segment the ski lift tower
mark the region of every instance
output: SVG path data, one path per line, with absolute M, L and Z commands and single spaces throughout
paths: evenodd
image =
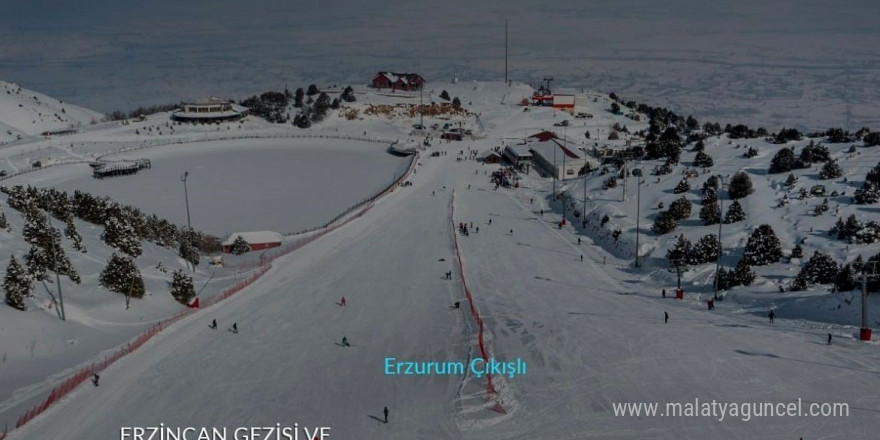
M 876 279 L 878 277 L 877 268 L 877 261 L 870 262 L 867 262 L 862 268 L 862 306 L 861 317 L 860 340 L 865 341 L 871 341 L 872 331 L 868 323 L 868 318 L 867 301 L 868 291 L 867 284 L 868 278 Z M 868 272 L 868 265 L 871 264 L 872 270 L 870 274 Z
M 545 89 L 545 93 L 548 94 L 552 94 L 552 93 L 550 85 L 554 78 L 552 77 L 544 77 L 543 80 L 546 84 Z

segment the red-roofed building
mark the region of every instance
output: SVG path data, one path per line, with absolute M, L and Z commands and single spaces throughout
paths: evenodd
M 421 76 L 414 73 L 400 73 L 381 71 L 377 73 L 372 82 L 372 87 L 378 89 L 389 88 L 393 90 L 402 90 L 407 91 L 418 90 L 424 86 L 426 80 Z

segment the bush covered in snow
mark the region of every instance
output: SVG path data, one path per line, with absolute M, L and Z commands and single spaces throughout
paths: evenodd
M 813 255 L 802 268 L 791 284 L 791 290 L 796 291 L 802 291 L 816 284 L 829 284 L 834 283 L 837 279 L 839 268 L 837 263 L 828 255 L 816 250 Z
M 114 252 L 111 256 L 107 265 L 101 273 L 99 279 L 100 285 L 112 291 L 138 298 L 142 298 L 145 293 L 145 286 L 140 272 L 131 258 L 118 255 Z
M 771 226 L 767 224 L 762 224 L 749 236 L 744 252 L 744 259 L 746 263 L 751 266 L 761 266 L 778 262 L 781 257 L 781 244 Z

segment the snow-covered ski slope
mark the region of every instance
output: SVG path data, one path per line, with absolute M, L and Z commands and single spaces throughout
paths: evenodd
M 39 134 L 44 132 L 70 129 L 89 124 L 102 118 L 102 114 L 63 102 L 40 93 L 25 89 L 14 83 L 0 81 L 0 145 L 20 138 Z
M 400 189 L 359 220 L 276 262 L 274 269 L 247 292 L 179 323 L 104 373 L 100 387 L 83 386 L 65 401 L 10 436 L 14 439 L 118 439 L 120 426 L 253 426 L 297 423 L 332 427 L 332 439 L 536 438 L 573 439 L 773 439 L 784 438 L 871 439 L 880 427 L 880 397 L 868 390 L 879 378 L 877 346 L 839 339 L 834 345 L 824 346 L 824 332 L 807 330 L 779 320 L 772 327 L 759 318 L 707 313 L 699 303 L 643 298 L 645 287 L 608 255 L 606 266 L 596 263 L 605 253 L 587 245 L 576 247 L 576 237 L 553 227 L 553 220 L 540 218 L 525 192 L 493 191 L 477 163 L 454 161 L 459 144 L 441 145 L 450 155 L 423 159 L 412 186 Z M 458 390 L 475 378 L 451 376 L 385 376 L 383 358 L 444 361 L 466 359 L 474 338 L 467 311 L 448 307 L 463 296 L 457 283 L 443 279 L 453 256 L 448 196 L 453 187 L 457 189 L 455 222 L 472 222 L 481 230 L 459 238 L 467 277 L 490 334 L 487 342 L 498 359 L 522 358 L 529 365 L 527 374 L 504 380 L 499 388 L 507 415 L 476 407 L 480 400 Z M 691 402 L 695 399 L 724 402 L 848 402 L 849 418 L 776 417 L 718 421 L 711 417 L 615 417 L 611 406 L 618 402 Z M 390 424 L 378 423 L 383 405 L 391 409 Z M 348 349 L 335 345 L 345 335 L 353 345 Z M 221 330 L 208 329 L 211 318 L 217 318 Z M 237 321 L 239 335 L 224 330 Z M 345 309 L 335 304 L 343 295 L 348 299 Z M 662 323 L 664 310 L 672 316 L 668 324 Z

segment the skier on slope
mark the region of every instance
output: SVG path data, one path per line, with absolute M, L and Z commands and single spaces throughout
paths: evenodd
M 383 408 L 384 418 L 384 422 L 387 423 L 388 423 L 388 419 L 389 411 L 387 406 Z
M 664 312 L 664 323 L 668 323 L 669 317 L 668 313 L 666 312 Z
M 210 327 L 212 329 L 216 330 L 217 326 L 217 322 L 216 319 L 213 319 L 211 324 Z
M 232 332 L 237 334 L 238 332 L 237 323 L 233 323 L 232 330 Z
M 99 381 L 100 377 L 96 372 L 93 376 L 92 381 L 95 387 L 99 386 Z
M 341 345 L 344 347 L 349 347 L 350 345 L 347 339 L 348 338 L 344 336 L 342 339 Z
M 827 338 L 827 345 L 831 345 L 832 338 L 832 334 L 830 333 L 828 333 Z
M 771 309 L 768 315 L 769 321 L 772 324 L 774 321 L 775 316 L 775 312 Z
M 344 295 L 341 299 L 340 304 L 341 307 L 345 307 L 346 305 L 346 299 Z

